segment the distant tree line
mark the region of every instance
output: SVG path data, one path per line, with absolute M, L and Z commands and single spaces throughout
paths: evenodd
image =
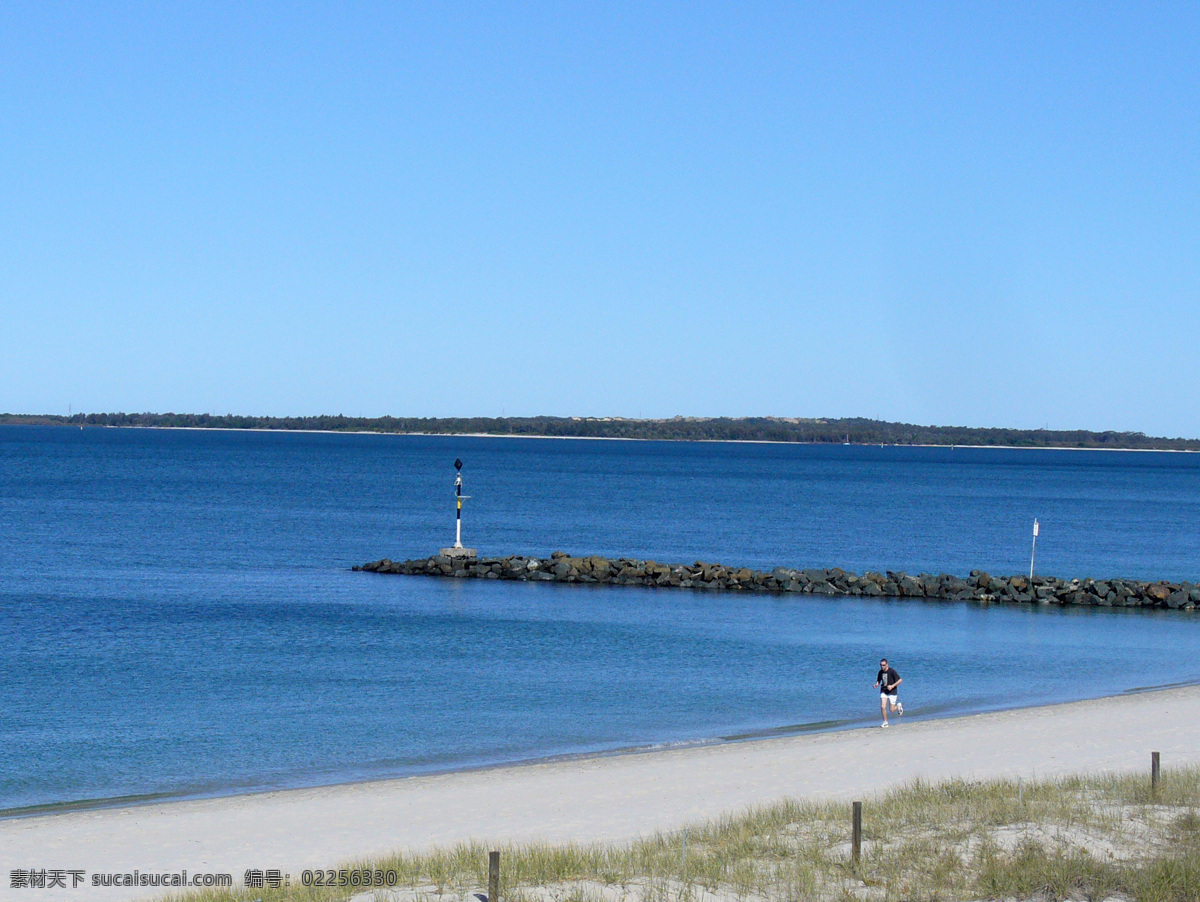
M 0 414 L 0 424 L 105 426 L 114 427 L 203 428 L 442 434 L 471 434 L 696 441 L 756 441 L 912 445 L 973 445 L 999 447 L 1051 447 L 1180 450 L 1200 450 L 1200 439 L 1151 437 L 1139 432 L 1106 432 L 925 426 L 860 418 L 820 419 L 764 417 L 728 418 L 678 417 L 663 419 L 588 418 L 584 417 L 418 418 L 384 417 L 373 418 L 337 416 L 285 417 L 162 413 L 82 413 L 71 416 Z

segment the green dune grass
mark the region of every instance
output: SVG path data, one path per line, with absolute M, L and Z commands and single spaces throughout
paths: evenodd
M 1149 902 L 1200 900 L 1200 769 L 1165 771 L 1157 791 L 1151 791 L 1148 776 L 1082 776 L 1030 783 L 1013 781 L 914 783 L 864 801 L 862 856 L 856 864 L 851 857 L 850 804 L 786 801 L 624 845 L 502 845 L 500 898 L 506 902 L 711 902 L 718 900 L 828 900 L 1125 899 Z M 343 863 L 342 868 L 396 871 L 396 886 L 388 889 L 301 886 L 297 874 L 286 888 L 194 893 L 179 898 L 195 902 L 223 900 L 340 900 L 348 898 L 477 902 L 476 895 L 487 893 L 487 846 L 464 844 L 423 854 L 398 854 L 378 860 Z

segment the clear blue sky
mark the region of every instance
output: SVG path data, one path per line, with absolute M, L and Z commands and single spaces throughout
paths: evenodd
M 7 3 L 0 28 L 0 411 L 177 411 L 256 414 L 865 416 L 937 424 L 1138 430 L 1200 437 L 1200 3 L 699 4 L 215 4 Z

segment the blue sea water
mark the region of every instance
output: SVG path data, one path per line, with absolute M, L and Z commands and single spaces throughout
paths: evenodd
M 1200 615 L 1191 613 L 989 606 L 409 578 L 350 572 L 351 565 L 380 557 L 423 556 L 453 540 L 452 460 L 466 461 L 465 541 L 485 554 L 563 550 L 666 560 L 965 573 L 977 567 L 1004 574 L 1027 571 L 1032 519 L 1039 517 L 1038 570 L 1061 576 L 1200 577 L 1200 455 L 1147 453 L 585 441 L 531 439 L 0 427 L 0 810 L 88 800 L 223 793 L 334 782 L 820 726 L 873 723 L 879 706 L 872 684 L 879 655 L 887 655 L 903 675 L 908 718 L 1090 697 L 1197 679 Z

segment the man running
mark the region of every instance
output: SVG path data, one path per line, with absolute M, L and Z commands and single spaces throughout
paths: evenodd
M 882 728 L 888 728 L 888 704 L 898 715 L 903 716 L 903 705 L 898 699 L 898 687 L 902 680 L 898 672 L 891 668 L 886 658 L 881 660 L 880 667 L 874 687 L 880 689 L 881 710 L 883 719 Z

